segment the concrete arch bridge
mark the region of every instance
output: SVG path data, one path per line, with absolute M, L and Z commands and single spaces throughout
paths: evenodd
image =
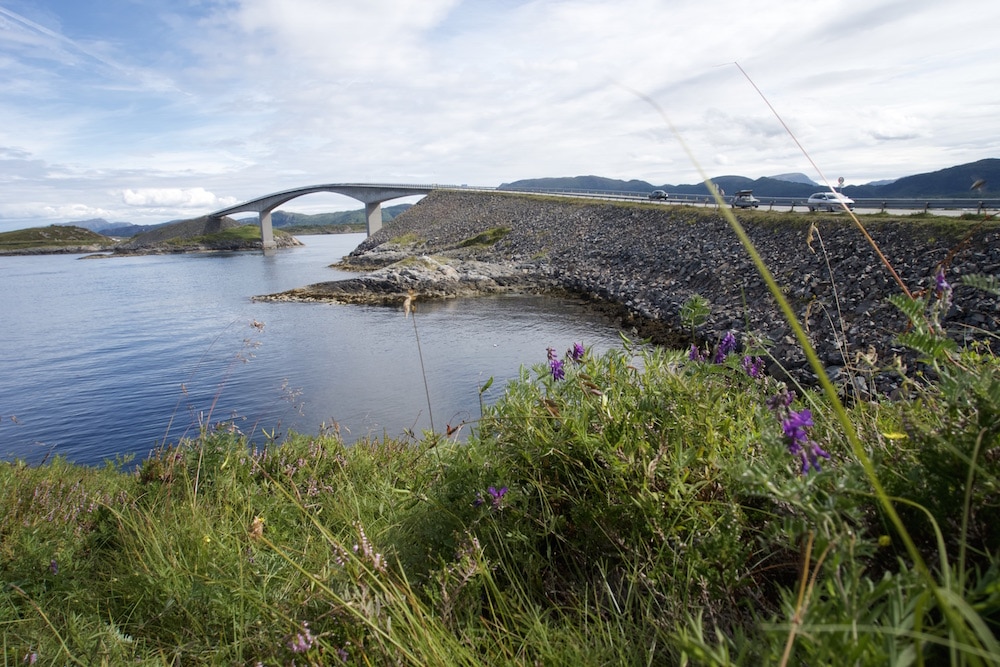
M 389 200 L 416 195 L 424 195 L 438 189 L 451 189 L 457 186 L 382 184 L 362 184 L 342 183 L 307 186 L 270 194 L 213 212 L 207 216 L 211 219 L 219 219 L 224 216 L 242 212 L 256 212 L 259 217 L 263 247 L 266 250 L 275 248 L 271 214 L 274 209 L 291 200 L 304 195 L 321 192 L 330 192 L 348 196 L 364 203 L 367 232 L 369 236 L 382 228 L 381 203 Z

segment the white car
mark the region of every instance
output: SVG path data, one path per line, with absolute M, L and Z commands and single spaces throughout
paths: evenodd
M 810 211 L 823 210 L 830 212 L 840 210 L 845 206 L 853 212 L 855 201 L 840 193 L 830 192 L 819 192 L 810 196 L 807 201 L 807 205 Z

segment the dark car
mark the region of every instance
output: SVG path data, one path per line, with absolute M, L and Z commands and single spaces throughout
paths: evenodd
M 759 207 L 760 201 L 753 196 L 752 190 L 738 190 L 731 200 L 731 204 L 732 208 L 755 208 Z
M 651 200 L 664 200 L 668 199 L 669 195 L 665 191 L 661 190 L 654 190 L 647 196 Z

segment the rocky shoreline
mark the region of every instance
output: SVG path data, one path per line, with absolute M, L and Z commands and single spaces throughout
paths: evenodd
M 560 292 L 577 295 L 616 320 L 626 332 L 668 345 L 712 344 L 730 330 L 766 343 L 776 361 L 769 370 L 809 383 L 814 380 L 803 355 L 751 261 L 722 216 L 714 209 L 652 204 L 602 202 L 475 192 L 434 192 L 365 241 L 340 264 L 341 268 L 369 272 L 350 280 L 321 283 L 255 299 L 372 303 L 400 306 L 410 289 L 422 300 L 507 292 Z M 907 327 L 905 317 L 885 299 L 901 290 L 856 225 L 847 216 L 756 212 L 740 216 L 752 241 L 791 302 L 831 375 L 858 364 L 864 356 L 882 369 L 867 375 L 881 391 L 893 391 L 899 379 L 887 368 L 897 355 L 905 364 L 914 362 L 893 338 Z M 1000 275 L 1000 224 L 993 222 L 868 217 L 862 222 L 912 294 L 931 288 L 939 265 L 956 290 L 945 324 L 964 340 L 985 338 L 1000 331 L 1000 303 L 996 297 L 958 284 L 962 274 Z M 693 294 L 703 296 L 710 304 L 709 316 L 692 332 L 683 326 L 680 309 Z
M 61 254 L 80 254 L 91 253 L 110 252 L 113 247 L 95 244 L 90 244 L 86 245 L 60 246 L 36 246 L 28 248 L 8 249 L 0 249 L 0 256 L 27 256 Z

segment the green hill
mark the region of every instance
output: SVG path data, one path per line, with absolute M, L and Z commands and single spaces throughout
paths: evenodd
M 248 249 L 260 247 L 261 239 L 259 226 L 255 223 L 244 224 L 229 217 L 213 218 L 207 215 L 192 219 L 176 221 L 155 228 L 137 235 L 125 243 L 119 244 L 115 252 L 128 253 L 158 251 L 179 251 L 212 248 L 220 250 L 231 250 Z M 283 247 L 300 244 L 293 236 L 281 230 L 274 229 L 274 239 L 278 247 Z
M 272 227 L 277 228 L 295 227 L 300 228 L 315 226 L 320 227 L 325 227 L 343 225 L 365 225 L 364 209 L 356 209 L 355 210 L 330 212 L 318 214 L 307 214 L 282 211 L 278 210 L 272 213 Z M 382 207 L 382 218 L 383 222 L 389 221 L 412 206 L 411 204 L 399 204 L 390 206 Z
M 97 247 L 109 247 L 114 245 L 114 240 L 97 233 L 81 227 L 53 225 L 46 227 L 39 227 L 0 233 L 0 253 L 42 249 L 49 251 L 62 249 L 67 252 L 78 251 L 90 251 Z

